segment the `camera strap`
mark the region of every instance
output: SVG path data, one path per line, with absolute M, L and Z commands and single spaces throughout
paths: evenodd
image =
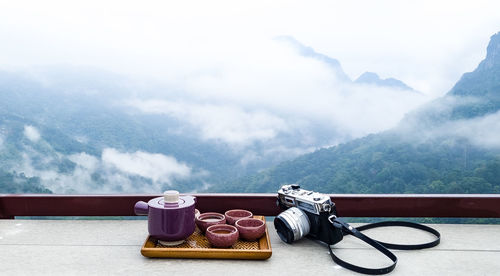
M 330 220 L 334 228 L 341 229 L 344 235 L 352 235 L 360 239 L 376 249 L 394 262 L 390 265 L 382 268 L 368 268 L 355 265 L 345 261 L 336 256 L 331 249 L 331 245 L 327 245 L 332 259 L 336 264 L 353 271 L 365 274 L 374 275 L 386 274 L 394 270 L 398 260 L 396 256 L 390 251 L 387 249 L 412 250 L 434 247 L 440 243 L 440 233 L 436 230 L 430 227 L 416 223 L 401 221 L 386 221 L 364 225 L 356 228 L 350 225 L 341 219 L 336 217 Z M 432 234 L 437 238 L 434 241 L 421 244 L 395 244 L 382 242 L 371 238 L 361 233 L 361 231 L 380 227 L 389 227 L 392 226 L 398 226 L 414 228 L 428 232 Z

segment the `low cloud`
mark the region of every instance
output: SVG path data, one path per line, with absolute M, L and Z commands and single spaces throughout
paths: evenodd
M 102 161 L 105 166 L 110 166 L 125 174 L 135 175 L 150 179 L 154 182 L 171 183 L 172 178 L 186 178 L 190 176 L 192 169 L 185 164 L 178 162 L 175 158 L 161 154 L 155 153 L 150 153 L 139 151 L 132 153 L 123 153 L 111 148 L 107 148 L 103 150 L 102 157 Z
M 469 112 L 480 108 L 488 103 L 488 99 L 473 97 L 466 97 L 446 96 L 430 103 L 412 113 L 399 124 L 394 130 L 401 138 L 415 143 L 419 143 L 431 141 L 438 139 L 445 141 L 449 139 L 465 139 L 471 144 L 480 148 L 487 149 L 500 149 L 500 111 L 470 118 L 467 116 L 474 116 Z
M 24 128 L 24 132 L 23 132 L 26 138 L 33 142 L 38 142 L 41 137 L 40 133 L 39 133 L 38 129 L 30 125 L 25 125 Z
M 100 160 L 96 157 L 82 152 L 83 153 L 69 155 L 68 158 L 71 161 L 76 164 L 83 169 L 93 172 L 97 170 L 99 168 L 100 164 Z
M 269 142 L 288 135 L 289 140 L 309 140 L 311 144 L 301 145 L 305 148 L 326 146 L 385 130 L 396 126 L 406 113 L 429 100 L 428 96 L 395 88 L 353 83 L 339 77 L 337 68 L 322 60 L 300 55 L 294 47 L 274 40 L 253 42 L 251 49 L 235 47 L 225 53 L 224 57 L 217 62 L 205 64 L 202 70 L 184 71 L 184 75 L 176 77 L 169 85 L 184 93 L 167 92 L 153 96 L 146 94 L 122 102 L 127 106 L 148 114 L 163 114 L 176 119 L 194 128 L 203 140 L 218 140 L 234 146 L 247 147 L 257 142 Z M 248 49 L 244 54 L 238 50 Z
M 37 165 L 41 157 L 34 152 L 22 153 L 22 161 L 12 169 L 23 173 L 29 177 L 37 177 L 41 179 L 41 184 L 56 193 L 135 193 L 139 192 L 160 193 L 164 188 L 173 184 L 176 179 L 187 179 L 191 177 L 201 177 L 206 176 L 206 172 L 202 171 L 194 173 L 188 165 L 178 162 L 175 158 L 161 154 L 137 151 L 132 153 L 122 152 L 112 148 L 108 148 L 103 151 L 101 158 L 84 153 L 73 154 L 68 156 L 60 156 L 61 160 L 66 158 L 75 164 L 73 170 L 62 172 L 55 166 L 46 165 L 42 168 L 33 164 L 36 158 Z M 52 156 L 43 157 L 45 164 L 57 164 Z
M 447 123 L 430 133 L 430 136 L 438 137 L 441 136 L 449 136 L 466 139 L 472 144 L 478 147 L 486 149 L 500 149 L 500 111 L 493 114 L 488 115 L 472 119 L 452 121 Z
M 187 100 L 153 99 L 140 100 L 136 99 L 126 101 L 126 105 L 148 114 L 163 114 L 187 124 L 198 132 L 200 138 L 204 140 L 218 140 L 231 145 L 242 146 L 249 146 L 256 142 L 268 142 L 281 136 L 286 135 L 305 142 L 304 147 L 319 147 L 336 143 L 382 131 L 396 126 L 408 111 L 417 107 L 429 99 L 421 94 L 402 91 L 398 89 L 382 88 L 373 86 L 352 84 L 339 86 L 335 89 L 311 92 L 308 99 L 304 95 L 291 93 L 287 100 L 288 106 L 270 96 L 268 100 L 258 99 L 260 104 L 249 99 L 245 104 L 229 101 L 212 99 L 212 103 L 198 103 Z M 335 137 L 333 133 L 341 134 Z M 318 136 L 321 132 L 324 137 Z
M 203 140 L 220 140 L 229 144 L 236 145 L 248 145 L 255 141 L 263 141 L 273 139 L 281 132 L 286 132 L 289 128 L 285 120 L 268 112 L 256 110 L 252 111 L 246 111 L 242 108 L 234 105 L 229 105 L 201 104 L 181 101 L 155 100 L 134 100 L 126 102 L 128 105 L 136 108 L 143 112 L 153 114 L 165 114 L 188 124 L 196 129 Z

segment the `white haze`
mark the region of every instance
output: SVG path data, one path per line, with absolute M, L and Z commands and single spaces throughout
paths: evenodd
M 313 58 L 300 56 L 293 46 L 270 39 L 265 41 L 253 42 L 252 47 L 235 43 L 231 44 L 235 48 L 228 48 L 217 63 L 212 64 L 212 68 L 199 71 L 170 81 L 169 86 L 184 92 L 180 95 L 168 92 L 152 97 L 143 93 L 138 97 L 126 100 L 124 104 L 150 114 L 164 114 L 185 122 L 196 129 L 202 139 L 226 142 L 230 145 L 241 148 L 256 142 L 267 142 L 281 135 L 292 135 L 307 142 L 302 143 L 305 148 L 312 148 L 331 145 L 350 139 L 385 130 L 395 126 L 407 112 L 432 98 L 424 94 L 387 87 L 346 82 L 338 79 L 335 70 L 326 63 Z M 341 133 L 342 137 L 332 137 L 328 140 L 320 140 L 301 131 L 313 125 L 319 125 L 324 129 L 324 133 Z
M 468 139 L 473 145 L 487 149 L 500 149 L 500 112 L 496 112 L 496 113 L 473 119 L 454 122 L 447 124 L 441 132 L 449 135 L 453 135 L 457 137 L 462 137 Z
M 204 102 L 185 100 L 151 99 L 143 100 L 139 99 L 127 100 L 126 105 L 133 107 L 143 112 L 153 114 L 164 114 L 185 122 L 198 130 L 200 137 L 206 140 L 220 140 L 234 146 L 245 146 L 257 141 L 265 142 L 271 140 L 281 134 L 299 133 L 302 128 L 316 124 L 321 124 L 325 132 L 335 131 L 350 139 L 360 137 L 385 130 L 395 126 L 407 112 L 426 102 L 429 98 L 421 94 L 395 89 L 364 85 L 342 84 L 338 87 L 327 85 L 321 88 L 311 80 L 311 85 L 316 87 L 311 90 L 297 88 L 288 90 L 288 95 L 277 95 L 281 92 L 271 91 L 259 98 L 245 98 L 246 93 L 240 98 L 236 95 L 214 94 Z M 231 77 L 226 79 L 220 78 L 217 83 L 218 91 L 230 90 Z M 250 84 L 241 89 L 253 90 L 258 94 L 262 83 Z M 315 144 L 319 142 L 313 139 L 308 146 L 327 146 Z M 331 137 L 330 143 L 346 141 Z M 207 84 L 205 90 L 209 95 L 212 88 Z M 286 98 L 286 101 L 279 101 L 280 97 Z M 304 140 L 308 134 L 302 133 Z
M 445 142 L 447 138 L 460 139 L 464 139 L 475 146 L 483 149 L 496 150 L 500 149 L 500 111 L 495 113 L 470 119 L 450 120 L 438 125 L 435 127 L 430 127 L 423 125 L 414 124 L 408 127 L 410 132 L 403 132 L 404 135 L 410 139 L 421 142 L 443 138 Z
M 127 103 L 129 106 L 134 107 L 145 113 L 160 114 L 165 114 L 190 124 L 198 129 L 202 139 L 209 140 L 220 140 L 229 144 L 245 146 L 250 144 L 255 141 L 265 141 L 276 137 L 277 133 L 282 131 L 287 132 L 288 127 L 283 119 L 264 111 L 246 111 L 236 105 L 230 106 L 224 105 L 202 104 L 183 102 L 173 102 L 162 100 L 134 100 Z
M 500 1 L 476 1 L 462 2 L 450 1 L 409 3 L 398 1 L 314 1 L 303 3 L 296 1 L 253 1 L 244 3 L 235 1 L 184 1 L 175 3 L 160 1 L 44 1 L 1 1 L 0 10 L 0 68 L 14 68 L 30 70 L 32 66 L 59 64 L 94 67 L 125 74 L 145 83 L 149 80 L 165 84 L 166 93 L 136 91 L 141 101 L 131 105 L 140 107 L 153 102 L 172 107 L 165 111 L 139 109 L 151 113 L 166 113 L 198 128 L 202 138 L 246 145 L 258 140 L 266 141 L 282 133 L 292 133 L 294 129 L 313 122 L 334 129 L 350 139 L 391 128 L 410 110 L 428 100 L 446 92 L 463 72 L 472 70 L 483 56 L 489 36 L 497 31 L 500 20 L 495 10 L 500 10 Z M 316 60 L 299 56 L 293 49 L 277 43 L 272 38 L 288 34 L 319 52 L 338 59 L 349 76 L 354 79 L 366 71 L 378 72 L 382 78 L 395 77 L 422 92 L 420 96 L 367 86 L 344 85 L 338 82 L 329 66 Z M 343 140 L 333 139 L 327 142 L 306 146 L 314 147 L 337 143 Z M 180 91 L 181 98 L 168 97 L 171 90 Z M 171 105 L 182 104 L 186 110 Z
M 172 157 L 161 154 L 138 151 L 130 153 L 111 148 L 104 149 L 100 158 L 85 153 L 73 154 L 66 157 L 76 165 L 73 171 L 64 173 L 58 171 L 57 167 L 48 166 L 56 159 L 65 157 L 49 155 L 42 156 L 38 153 L 28 151 L 22 154 L 22 162 L 14 166 L 14 170 L 21 172 L 28 177 L 40 177 L 41 184 L 56 193 L 104 193 L 123 192 L 127 193 L 142 192 L 155 193 L 171 185 L 174 180 L 205 176 L 207 172 L 195 172 L 187 165 L 178 161 Z M 37 166 L 41 163 L 45 164 L 43 169 L 37 168 L 33 162 L 34 157 L 43 159 L 37 161 Z M 103 182 L 99 184 L 92 176 L 97 173 Z
M 467 133 L 472 134 L 469 139 L 476 145 L 480 147 L 484 147 L 489 148 L 493 147 L 499 149 L 500 149 L 500 139 L 499 135 L 500 131 L 500 111 L 492 115 L 486 116 L 484 118 L 480 118 L 466 122 L 465 128 Z M 461 134 L 464 132 L 460 129 L 457 133 Z
M 191 173 L 191 169 L 185 164 L 177 162 L 175 158 L 161 154 L 155 154 L 139 151 L 132 153 L 123 153 L 111 148 L 107 148 L 103 150 L 102 157 L 102 161 L 106 166 L 110 166 L 117 169 L 119 171 L 128 174 L 137 175 L 146 178 L 150 178 L 154 183 L 159 181 L 169 183 L 172 177 L 187 178 Z
M 443 94 L 453 85 L 463 72 L 472 70 L 483 56 L 489 36 L 498 31 L 500 2 L 491 0 L 461 1 L 423 1 L 413 2 L 392 0 L 374 1 L 290 1 L 286 0 L 245 2 L 224 0 L 205 1 L 197 0 L 175 1 L 65 1 L 51 0 L 43 1 L 25 0 L 13 1 L 1 0 L 0 5 L 0 67 L 24 68 L 34 65 L 59 64 L 88 65 L 138 76 L 174 81 L 187 76 L 214 71 L 217 66 L 225 64 L 235 56 L 239 59 L 252 58 L 257 53 L 264 56 L 265 66 L 274 66 L 273 56 L 260 46 L 276 36 L 289 35 L 329 56 L 339 59 L 348 75 L 354 79 L 366 71 L 378 72 L 382 77 L 394 77 L 404 81 L 415 89 L 434 96 Z
M 24 128 L 24 132 L 23 132 L 26 138 L 33 142 L 38 142 L 40 138 L 41 137 L 39 132 L 38 129 L 30 125 L 25 125 Z

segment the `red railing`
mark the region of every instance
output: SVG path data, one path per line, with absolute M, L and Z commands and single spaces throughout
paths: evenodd
M 365 195 L 353 194 L 332 194 L 331 198 L 336 204 L 339 215 L 347 217 L 455 217 L 500 218 L 500 195 L 494 194 L 479 195 L 473 194 L 464 195 L 424 194 L 369 194 Z M 134 216 L 133 205 L 141 199 L 145 201 L 161 195 L 63 195 L 41 194 L 0 194 L 0 219 L 11 219 L 17 216 Z M 210 211 L 221 212 L 230 209 L 238 208 L 250 210 L 254 213 L 269 216 L 277 215 L 279 211 L 276 205 L 276 194 L 193 194 L 197 199 L 197 208 L 202 212 Z

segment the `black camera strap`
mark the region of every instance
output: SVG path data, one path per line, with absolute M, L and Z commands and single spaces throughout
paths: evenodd
M 387 267 L 379 268 L 368 268 L 355 265 L 345 261 L 336 256 L 331 249 L 331 245 L 327 245 L 332 259 L 338 265 L 356 272 L 372 275 L 377 275 L 386 274 L 394 270 L 397 263 L 397 257 L 390 251 L 387 249 L 411 250 L 428 248 L 436 246 L 440 243 L 440 233 L 436 230 L 430 227 L 416 223 L 401 221 L 387 221 L 364 225 L 356 228 L 351 226 L 340 218 L 334 217 L 331 221 L 333 227 L 341 229 L 344 235 L 352 235 L 362 240 L 389 258 L 393 263 Z M 428 243 L 408 245 L 406 244 L 397 244 L 387 243 L 375 240 L 361 233 L 360 231 L 381 227 L 389 227 L 391 226 L 398 226 L 414 228 L 428 232 L 436 236 L 435 240 Z
M 387 248 L 391 249 L 404 250 L 413 250 L 424 249 L 433 247 L 437 246 L 440 242 L 440 233 L 436 230 L 430 227 L 421 224 L 403 221 L 385 221 L 381 222 L 368 224 L 354 228 L 360 231 L 382 227 L 389 227 L 396 226 L 413 228 L 428 232 L 434 235 L 436 239 L 432 241 L 427 243 L 417 244 L 396 244 L 388 243 L 376 240 L 379 243 Z

